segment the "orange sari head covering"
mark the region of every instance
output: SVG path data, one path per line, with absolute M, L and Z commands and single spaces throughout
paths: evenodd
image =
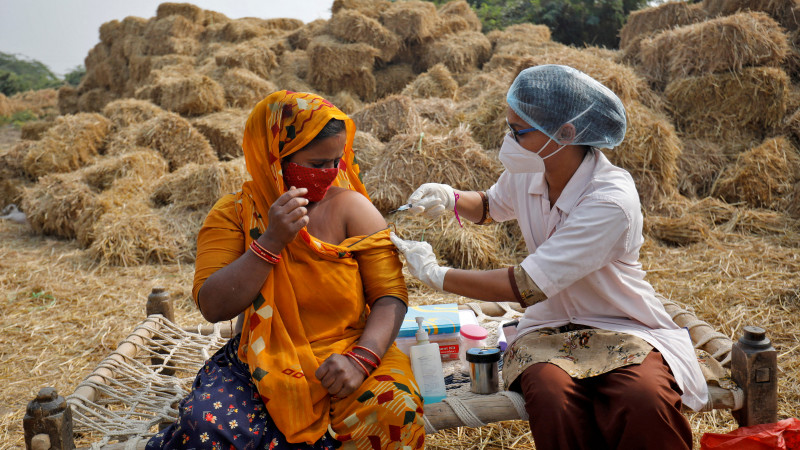
M 243 141 L 243 148 L 247 169 L 254 181 L 245 183 L 244 189 L 250 192 L 257 204 L 262 217 L 266 217 L 270 205 L 281 195 L 286 192 L 283 179 L 281 160 L 305 147 L 331 119 L 343 120 L 346 125 L 346 143 L 342 160 L 345 164 L 341 169 L 333 185 L 357 191 L 367 196 L 366 190 L 359 177 L 359 167 L 354 161 L 354 154 L 352 146 L 356 128 L 352 119 L 325 99 L 314 94 L 279 91 L 272 94 L 257 104 L 247 120 Z
M 358 321 L 365 307 L 363 294 L 353 288 L 360 280 L 354 259 L 341 259 L 342 248 L 314 239 L 305 228 L 282 250 L 282 262 L 275 265 L 252 305 L 246 309 L 238 356 L 248 364 L 253 379 L 272 419 L 291 443 L 314 442 L 324 434 L 330 422 L 330 397 L 314 374 L 320 363 L 333 352 L 341 353 L 357 341 L 360 331 L 348 325 Z M 366 191 L 359 178 L 352 145 L 356 126 L 349 117 L 329 102 L 314 94 L 279 91 L 262 100 L 251 113 L 245 127 L 243 147 L 247 168 L 253 180 L 245 183 L 235 203 L 244 230 L 246 246 L 266 230 L 270 205 L 286 191 L 281 166 L 281 159 L 298 151 L 308 144 L 332 118 L 345 121 L 347 138 L 339 173 L 333 185 L 357 191 L 366 196 Z M 325 311 L 321 319 L 307 312 L 307 308 Z

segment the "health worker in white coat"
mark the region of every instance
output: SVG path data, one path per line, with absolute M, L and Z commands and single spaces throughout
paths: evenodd
M 574 68 L 558 65 L 542 65 L 525 69 L 517 76 L 507 94 L 509 129 L 498 155 L 506 170 L 486 192 L 458 191 L 445 184 L 425 183 L 410 196 L 411 211 L 434 218 L 449 210 L 478 224 L 517 219 L 530 255 L 513 268 L 482 271 L 440 267 L 429 243 L 393 238 L 412 274 L 430 287 L 484 301 L 519 301 L 526 309 L 518 327 L 518 336 L 504 354 L 503 379 L 507 388 L 523 393 L 536 449 L 692 449 L 691 427 L 680 411 L 682 403 L 698 411 L 706 404 L 708 393 L 688 332 L 672 322 L 648 281 L 639 261 L 643 218 L 638 194 L 630 173 L 611 164 L 599 148 L 613 149 L 623 141 L 626 128 L 626 114 L 620 99 L 601 83 Z

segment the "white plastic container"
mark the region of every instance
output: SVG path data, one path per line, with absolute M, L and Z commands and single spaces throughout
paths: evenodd
M 486 340 L 488 333 L 486 329 L 479 325 L 469 324 L 462 326 L 460 330 L 459 357 L 461 361 L 461 367 L 463 371 L 469 371 L 469 365 L 465 355 L 467 351 L 472 348 L 482 348 L 486 346 Z
M 412 370 L 418 386 L 423 397 L 424 404 L 428 404 L 440 402 L 446 398 L 446 391 L 444 379 L 443 370 L 438 344 L 430 342 L 427 333 L 422 326 L 423 317 L 415 317 L 416 320 L 419 325 L 419 329 L 416 334 L 417 344 L 411 347 L 410 352 L 410 357 Z

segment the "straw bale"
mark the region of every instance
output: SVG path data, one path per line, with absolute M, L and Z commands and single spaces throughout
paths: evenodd
M 357 130 L 354 138 L 353 145 L 354 152 L 361 170 L 364 175 L 370 171 L 374 167 L 376 162 L 384 152 L 386 145 L 371 134 L 363 131 Z
M 637 46 L 642 39 L 652 36 L 660 31 L 700 22 L 706 19 L 705 11 L 695 5 L 681 1 L 671 1 L 659 5 L 631 12 L 627 19 L 625 24 L 620 30 L 620 43 L 619 48 L 627 53 L 631 52 L 632 46 Z
M 647 81 L 636 72 L 633 68 L 623 64 L 618 64 L 597 56 L 594 52 L 565 46 L 559 44 L 543 47 L 535 54 L 522 58 L 516 68 L 514 77 L 525 68 L 543 64 L 555 64 L 568 65 L 589 75 L 613 91 L 624 103 L 631 100 L 638 101 L 651 108 L 660 109 L 662 105 L 662 100 L 648 85 Z
M 11 104 L 7 96 L 0 92 L 0 116 L 10 116 L 12 113 Z
M 710 17 L 731 15 L 737 12 L 749 10 L 752 11 L 761 11 L 767 13 L 781 24 L 781 26 L 790 31 L 796 30 L 800 24 L 800 18 L 797 13 L 797 3 L 793 0 L 703 0 L 702 4 L 704 9 Z
M 383 26 L 380 22 L 357 11 L 345 9 L 338 13 L 333 15 L 328 22 L 328 32 L 335 37 L 343 42 L 355 43 L 359 42 L 367 44 L 375 48 L 379 51 L 378 57 L 384 61 L 391 61 L 403 43 L 398 36 Z
M 333 93 L 343 90 L 357 93 L 364 100 L 371 101 L 375 99 L 376 91 L 376 84 L 372 69 L 379 51 L 370 45 L 363 43 L 342 43 L 327 35 L 321 35 L 313 38 L 307 50 L 309 59 L 315 63 L 309 67 L 309 82 L 317 88 L 326 92 Z
M 374 19 L 380 18 L 381 13 L 391 6 L 391 2 L 388 0 L 334 0 L 331 9 L 333 15 L 339 14 L 341 12 L 350 10 L 358 12 Z
M 42 138 L 43 133 L 53 126 L 55 122 L 54 120 L 39 120 L 24 123 L 21 128 L 21 132 L 20 139 L 27 140 L 38 140 Z
M 250 109 L 256 105 L 261 99 L 278 90 L 275 84 L 258 76 L 254 73 L 244 68 L 234 68 L 226 71 L 221 78 L 220 83 L 224 90 L 227 105 L 231 107 Z
M 637 102 L 631 102 L 625 107 L 628 123 L 626 135 L 622 143 L 612 150 L 603 149 L 606 155 L 612 163 L 627 170 L 633 176 L 643 207 L 647 210 L 659 210 L 676 192 L 678 159 L 682 151 L 682 144 L 673 126 L 666 116 Z
M 683 195 L 694 197 L 706 197 L 710 192 L 711 187 L 724 166 L 729 162 L 729 158 L 726 154 L 723 146 L 710 140 L 696 139 L 682 139 L 683 145 L 683 151 L 678 158 L 678 188 Z
M 511 253 L 512 241 L 502 224 L 492 224 L 484 226 L 478 226 L 468 220 L 462 219 L 462 228 L 452 214 L 433 221 L 423 216 L 408 214 L 391 217 L 398 235 L 405 239 L 424 240 L 431 244 L 435 254 L 441 259 L 443 264 L 450 267 L 469 270 L 488 270 L 506 267 L 514 263 L 513 253 Z
M 223 195 L 240 190 L 243 182 L 249 178 L 243 157 L 229 161 L 206 164 L 187 164 L 176 171 L 161 178 L 154 187 L 150 200 L 155 206 L 160 207 L 171 205 L 184 210 L 200 210 L 207 212 L 216 202 Z
M 456 119 L 456 110 L 457 106 L 455 101 L 449 98 L 444 98 L 433 97 L 429 98 L 415 99 L 415 106 L 420 116 L 424 121 L 423 128 L 428 132 L 434 132 L 434 134 L 444 134 L 458 125 Z
M 157 152 L 147 149 L 135 151 L 117 156 L 111 156 L 105 157 L 94 164 L 80 170 L 81 178 L 89 187 L 98 192 L 108 190 L 116 180 L 126 178 L 137 182 L 141 185 L 151 185 L 168 172 L 168 165 L 165 159 Z
M 144 83 L 152 76 L 151 72 L 168 69 L 177 72 L 183 72 L 190 71 L 194 66 L 195 58 L 187 55 L 174 55 L 152 56 L 136 55 L 130 61 L 129 68 L 132 81 L 136 84 Z
M 473 138 L 486 149 L 494 149 L 499 148 L 507 131 L 506 116 L 507 112 L 506 93 L 511 82 L 509 73 L 501 71 L 497 71 L 490 73 L 485 73 L 477 76 L 471 81 L 457 91 L 456 98 L 459 102 L 455 120 L 468 124 Z
M 405 203 L 408 197 L 418 186 L 426 182 L 436 182 L 448 184 L 457 189 L 470 190 L 489 188 L 503 171 L 497 157 L 483 150 L 470 136 L 465 126 L 444 135 L 431 135 L 423 133 L 405 133 L 396 135 L 387 145 L 383 154 L 364 178 L 367 189 L 374 204 L 381 212 L 385 213 Z
M 218 66 L 228 68 L 239 67 L 247 69 L 255 73 L 262 78 L 269 79 L 270 72 L 277 64 L 277 57 L 271 48 L 274 43 L 273 39 L 268 38 L 258 38 L 243 42 L 233 46 L 224 47 L 214 54 L 215 61 Z
M 327 97 L 327 99 L 341 110 L 347 114 L 352 114 L 362 109 L 364 105 L 357 95 L 345 90 L 343 90 L 331 96 Z
M 92 192 L 90 188 L 79 179 L 79 175 L 75 173 L 67 174 L 51 174 L 42 176 L 34 186 L 25 189 L 22 200 L 21 208 L 26 214 L 28 222 L 36 233 L 71 238 L 76 238 L 76 226 L 81 215 L 97 206 L 97 195 Z
M 103 265 L 130 267 L 145 264 L 167 264 L 177 262 L 181 241 L 180 237 L 170 232 L 158 212 L 148 207 L 146 203 L 139 201 L 132 201 L 123 208 L 116 208 L 106 212 L 92 226 L 94 238 L 86 254 Z
M 442 5 L 438 11 L 440 18 L 448 25 L 444 25 L 445 30 L 451 33 L 462 31 L 482 31 L 482 23 L 475 12 L 465 0 L 458 0 L 456 1 L 450 1 Z M 459 21 L 453 19 L 462 19 Z
M 95 88 L 83 93 L 78 96 L 77 105 L 80 112 L 88 113 L 99 112 L 110 102 L 114 100 L 116 97 L 113 93 L 103 88 Z
M 424 1 L 410 0 L 411 1 L 396 2 L 392 3 L 388 8 L 381 13 L 380 18 L 381 23 L 391 31 L 398 35 L 406 42 L 422 42 L 435 36 L 440 20 L 437 10 L 433 3 Z
M 492 49 L 490 41 L 481 32 L 468 31 L 463 32 L 430 42 L 424 46 L 422 54 L 418 61 L 418 70 L 424 70 L 438 63 L 444 63 L 451 72 L 458 73 L 468 72 L 481 67 L 491 57 Z
M 664 93 L 668 108 L 679 128 L 683 130 L 694 129 L 713 139 L 722 142 L 716 137 L 733 132 L 753 132 L 762 136 L 770 132 L 781 124 L 785 116 L 789 82 L 788 75 L 779 68 L 756 67 L 743 69 L 740 73 L 713 74 L 674 80 L 667 85 Z
M 204 12 L 203 25 L 207 27 L 218 24 L 223 24 L 232 20 L 222 13 L 210 10 L 205 10 Z
M 271 81 L 275 83 L 277 90 L 287 90 L 295 92 L 315 92 L 315 89 L 307 82 L 303 79 L 293 74 L 277 72 L 275 76 L 271 77 Z
M 266 26 L 263 20 L 251 17 L 231 20 L 216 26 L 208 27 L 204 33 L 203 37 L 205 41 L 220 41 L 234 43 L 238 43 L 264 36 L 272 37 L 276 35 L 274 31 Z
M 103 110 L 103 115 L 110 119 L 114 125 L 115 129 L 119 130 L 127 127 L 133 124 L 141 123 L 159 115 L 163 113 L 163 109 L 148 101 L 135 99 L 121 99 L 108 103 Z
M 305 79 L 307 78 L 310 62 L 307 51 L 303 50 L 294 50 L 292 51 L 288 51 L 280 56 L 278 68 L 273 71 L 273 75 L 277 72 L 282 72 L 291 74 L 301 79 Z
M 380 99 L 390 95 L 399 93 L 410 83 L 414 81 L 417 76 L 413 69 L 411 64 L 405 63 L 396 63 L 375 71 L 374 75 L 376 82 L 376 97 Z
M 0 209 L 4 208 L 8 205 L 13 204 L 18 205 L 21 203 L 25 189 L 30 187 L 34 184 L 26 178 L 22 177 L 18 177 L 16 178 L 0 178 Z
M 522 23 L 509 26 L 502 30 L 493 30 L 486 34 L 491 43 L 495 51 L 500 51 L 503 47 L 516 44 L 527 44 L 533 46 L 537 46 L 551 41 L 551 33 L 549 28 L 545 25 L 538 25 L 531 23 Z
M 30 147 L 24 161 L 25 170 L 28 175 L 34 178 L 43 176 L 47 174 L 69 172 L 75 170 L 92 162 L 103 146 L 106 137 L 111 129 L 111 122 L 103 116 L 93 113 L 81 113 L 74 115 L 57 117 L 55 124 L 45 134 L 40 141 Z
M 115 19 L 104 23 L 99 27 L 99 32 L 100 42 L 105 45 L 110 47 L 116 40 L 122 37 L 122 23 L 118 20 Z
M 377 102 L 370 104 L 351 116 L 359 130 L 368 132 L 383 142 L 390 141 L 397 133 L 414 133 L 421 124 L 421 119 L 417 112 L 412 99 L 403 95 L 393 95 Z
M 216 152 L 219 159 L 224 160 L 234 159 L 243 155 L 241 144 L 242 143 L 244 126 L 249 114 L 249 110 L 241 109 L 227 109 L 191 120 L 192 125 L 206 137 Z
M 172 15 L 166 17 L 150 20 L 143 31 L 143 37 L 146 43 L 145 53 L 149 55 L 159 55 L 176 54 L 191 55 L 196 53 L 201 46 L 197 41 L 204 27 L 180 15 Z
M 438 63 L 433 66 L 426 72 L 420 75 L 402 91 L 403 94 L 413 97 L 421 97 L 423 98 L 430 97 L 453 98 L 458 88 L 458 84 L 453 78 L 447 67 L 442 63 Z
M 151 148 L 161 153 L 169 163 L 170 171 L 174 171 L 183 166 L 190 163 L 206 164 L 218 161 L 216 154 L 207 139 L 185 119 L 176 114 L 166 112 L 144 122 L 136 127 L 135 145 Z
M 710 228 L 703 218 L 697 215 L 687 214 L 678 217 L 666 217 L 654 215 L 648 215 L 645 221 L 644 232 L 649 235 L 661 241 L 671 245 L 682 246 L 686 246 L 703 241 L 710 236 Z
M 54 113 L 57 106 L 58 92 L 54 89 L 40 89 L 16 93 L 9 98 L 12 109 L 12 113 L 20 111 L 28 110 L 35 115 L 40 117 Z
M 25 167 L 25 159 L 31 147 L 36 145 L 36 141 L 26 140 L 20 140 L 6 151 L 0 154 L 0 178 L 14 178 L 26 176 Z
M 794 191 L 795 183 L 800 182 L 800 156 L 796 147 L 784 136 L 764 140 L 763 144 L 741 154 L 735 163 L 725 168 L 712 188 L 712 194 L 730 203 L 743 202 L 752 207 L 779 210 L 784 210 L 789 207 L 788 201 Z
M 757 12 L 744 12 L 737 14 L 719 18 L 662 32 L 641 42 L 640 53 L 643 68 L 657 84 L 664 84 L 671 79 L 729 71 L 740 71 L 747 66 L 780 66 L 790 51 L 786 36 L 779 25 L 765 13 Z
M 194 5 L 187 3 L 161 3 L 157 8 L 156 15 L 156 19 L 162 19 L 174 15 L 182 16 L 194 23 L 203 24 L 206 16 L 206 11 Z
M 289 43 L 293 49 L 306 50 L 312 39 L 316 36 L 324 33 L 327 28 L 327 21 L 323 19 L 317 19 L 294 31 L 288 34 L 286 37 Z
M 225 105 L 225 91 L 218 83 L 207 76 L 194 73 L 185 77 L 164 77 L 160 79 L 160 105 L 166 109 L 183 115 L 194 116 L 208 114 L 223 109 Z

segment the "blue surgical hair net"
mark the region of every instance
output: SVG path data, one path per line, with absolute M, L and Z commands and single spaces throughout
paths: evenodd
M 588 75 L 571 67 L 560 65 L 540 65 L 525 69 L 516 77 L 507 94 L 507 102 L 514 112 L 529 124 L 560 144 L 584 145 L 610 149 L 620 144 L 624 137 L 626 129 L 626 113 L 621 101 L 612 91 Z M 565 123 L 572 123 L 576 130 L 575 134 L 576 138 L 571 142 L 561 142 L 557 139 L 559 130 Z

